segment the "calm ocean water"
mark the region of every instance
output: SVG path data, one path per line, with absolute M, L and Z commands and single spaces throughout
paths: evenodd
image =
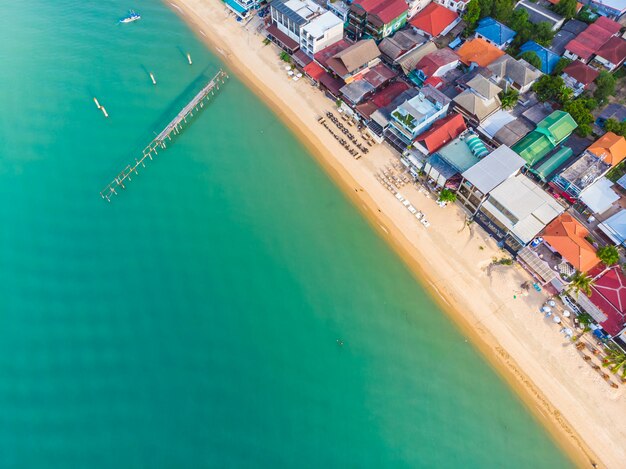
M 160 1 L 23 0 L 3 3 L 0 18 L 0 402 L 0 468 L 221 467 L 566 467 L 570 464 L 518 400 L 428 298 L 396 256 L 373 231 L 277 118 L 235 79 L 172 146 L 130 183 L 130 188 L 107 205 L 98 192 L 126 164 L 221 64 Z M 138 23 L 120 26 L 115 22 L 132 6 L 145 17 Z M 96 95 L 112 117 L 105 119 L 91 100 Z M 159 86 L 152 86 L 146 71 L 154 71 Z M 186 64 L 185 53 L 193 55 L 193 67 Z

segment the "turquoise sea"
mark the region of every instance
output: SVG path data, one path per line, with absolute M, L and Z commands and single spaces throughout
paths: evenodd
M 174 14 L 157 0 L 23 0 L 1 4 L 0 32 L 0 468 L 134 468 L 269 467 L 558 468 L 572 465 L 539 424 L 425 293 L 400 261 L 277 118 L 239 82 L 232 79 L 214 102 L 110 204 L 100 199 L 99 190 L 132 159 L 221 65 Z M 144 19 L 128 26 L 115 24 L 132 6 Z M 91 100 L 96 96 L 111 116 L 106 120 Z M 159 85 L 151 85 L 147 71 L 154 72 Z M 185 62 L 188 51 L 194 60 L 193 67 Z

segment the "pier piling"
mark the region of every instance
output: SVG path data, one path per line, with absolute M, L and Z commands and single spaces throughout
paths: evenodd
M 158 155 L 157 146 L 166 150 L 166 139 L 172 140 L 171 134 L 178 135 L 184 127 L 187 122 L 187 118 L 193 117 L 193 111 L 197 109 L 199 104 L 203 109 L 203 101 L 208 98 L 209 94 L 213 95 L 215 89 L 219 90 L 219 84 L 224 83 L 228 76 L 223 70 L 220 70 L 209 82 L 174 118 L 142 151 L 142 156 L 139 160 L 136 157 L 134 165 L 128 165 L 100 192 L 101 196 L 109 202 L 112 195 L 117 195 L 116 188 L 120 187 L 125 190 L 124 181 L 131 181 L 131 173 L 139 174 L 137 168 L 141 165 L 145 167 L 145 158 L 153 159 L 152 152 Z M 108 116 L 106 109 L 97 102 L 96 97 L 94 100 L 107 118 Z M 188 59 L 191 66 L 191 58 L 188 53 Z M 151 72 L 150 74 L 155 85 L 156 83 Z

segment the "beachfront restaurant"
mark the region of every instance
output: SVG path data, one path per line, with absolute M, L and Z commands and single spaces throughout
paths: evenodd
M 479 162 L 481 158 L 485 157 L 489 151 L 483 142 L 472 132 L 467 132 L 440 149 L 426 160 L 423 170 L 426 176 L 428 182 L 432 188 L 437 189 L 445 188 L 456 189 L 459 187 L 462 178 L 461 174 L 466 171 Z
M 473 219 L 498 241 L 499 245 L 514 255 L 525 246 L 529 244 L 551 221 L 564 212 L 564 208 L 549 194 L 524 174 L 519 173 L 513 177 L 508 178 L 492 190 L 487 200 L 483 202 Z
M 470 214 L 474 215 L 488 196 L 490 192 L 507 179 L 519 173 L 525 162 L 520 156 L 505 145 L 502 145 L 461 174 L 462 179 L 457 192 L 457 199 L 463 207 L 467 209 Z

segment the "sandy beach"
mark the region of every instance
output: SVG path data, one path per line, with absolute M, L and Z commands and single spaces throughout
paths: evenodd
M 626 405 L 623 400 L 625 386 L 614 389 L 585 361 L 572 343 L 559 333 L 560 326 L 545 318 L 538 310 L 548 297 L 531 289 L 528 296 L 521 295 L 520 285 L 531 278 L 518 266 L 490 266 L 493 258 L 506 256 L 478 226 L 466 224 L 464 212 L 457 206 L 439 207 L 432 198 L 411 184 L 400 189 L 404 197 L 425 214 L 432 226 L 425 228 L 375 177 L 377 172 L 397 161 L 397 154 L 385 145 L 376 145 L 361 159 L 355 161 L 317 120 L 328 111 L 336 111 L 334 104 L 304 78 L 295 83 L 286 73 L 275 46 L 262 44 L 264 37 L 252 29 L 248 31 L 229 14 L 220 0 L 166 0 L 167 4 L 188 23 L 205 43 L 220 56 L 230 69 L 270 106 L 310 150 L 320 164 L 353 201 L 384 239 L 389 242 L 440 305 L 511 386 L 579 467 L 622 467 L 626 458 Z M 592 363 L 600 363 L 594 356 Z

